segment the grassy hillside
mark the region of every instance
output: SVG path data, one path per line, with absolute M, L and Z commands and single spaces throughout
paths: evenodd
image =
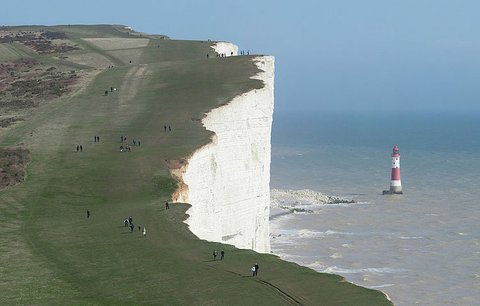
M 295 264 L 284 262 L 271 255 L 261 255 L 249 250 L 239 250 L 230 246 L 198 240 L 181 221 L 185 219 L 186 204 L 176 204 L 166 211 L 164 204 L 176 187 L 166 168 L 166 160 L 175 160 L 189 155 L 198 147 L 208 142 L 210 135 L 202 126 L 200 120 L 205 112 L 231 99 L 238 94 L 262 86 L 261 81 L 249 79 L 258 71 L 250 56 L 205 59 L 205 54 L 212 51 L 210 42 L 177 41 L 129 32 L 120 26 L 55 26 L 48 31 L 65 33 L 67 37 L 56 43 L 76 47 L 70 51 L 41 53 L 19 41 L 0 44 L 0 64 L 27 58 L 37 61 L 36 67 L 50 67 L 81 76 L 68 92 L 57 98 L 31 94 L 24 98 L 39 101 L 29 108 L 4 107 L 3 116 L 22 118 L 0 131 L 0 146 L 5 147 L 21 144 L 31 151 L 32 157 L 25 182 L 0 192 L 0 220 L 3 230 L 0 240 L 0 299 L 4 304 L 107 304 L 268 305 L 299 304 L 322 305 L 389 305 L 383 294 L 347 283 L 339 276 L 318 273 Z M 146 227 L 148 236 L 143 239 L 137 227 L 132 234 L 122 221 L 130 215 L 136 226 Z M 225 261 L 212 261 L 212 249 L 227 251 Z M 131 152 L 120 152 L 122 135 L 127 136 L 127 143 L 132 146 Z M 14 96 L 0 96 L 0 106 L 15 104 Z M 250 277 L 250 267 L 257 262 L 260 266 L 259 277 Z M 22 27 L 8 30 L 39 31 L 44 27 Z M 45 70 L 38 70 L 38 79 L 45 82 Z M 163 125 L 171 125 L 172 132 L 164 132 Z M 133 146 L 132 139 L 141 140 L 141 146 Z M 76 146 L 81 144 L 84 152 L 77 152 Z M 94 142 L 94 135 L 100 136 L 100 142 Z M 91 40 L 91 38 L 110 38 L 106 40 Z M 88 209 L 91 213 L 90 219 L 85 216 Z M 131 39 L 139 39 L 138 47 Z M 111 86 L 118 90 L 110 93 Z

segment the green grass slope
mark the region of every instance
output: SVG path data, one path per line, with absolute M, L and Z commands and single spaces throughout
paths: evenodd
M 391 305 L 381 292 L 362 288 L 346 282 L 339 276 L 317 273 L 312 270 L 280 260 L 276 257 L 200 240 L 190 233 L 184 222 L 187 205 L 175 204 L 167 211 L 163 205 L 177 186 L 169 175 L 165 160 L 178 159 L 189 155 L 197 148 L 209 141 L 210 133 L 203 128 L 199 120 L 205 112 L 231 99 L 238 94 L 262 86 L 261 81 L 249 79 L 258 71 L 250 56 L 205 59 L 205 54 L 211 50 L 209 42 L 177 41 L 154 38 L 145 47 L 108 50 L 102 50 L 81 40 L 86 37 L 133 37 L 114 26 L 56 26 L 55 30 L 66 32 L 71 40 L 82 46 L 82 52 L 100 55 L 106 61 L 114 63 L 114 68 L 103 69 L 90 83 L 76 93 L 39 106 L 26 120 L 0 132 L 0 144 L 4 147 L 22 143 L 31 150 L 33 159 L 28 168 L 28 178 L 24 183 L 0 192 L 0 220 L 2 227 L 0 238 L 0 300 L 5 304 L 147 304 L 170 305 L 286 305 L 294 304 L 317 305 Z M 96 67 L 80 66 L 46 55 L 24 52 L 20 56 L 31 56 L 41 61 L 91 70 Z M 136 146 L 128 153 L 119 153 L 120 135 L 127 135 L 130 146 L 133 138 L 141 140 L 141 147 Z M 132 234 L 123 224 L 123 219 L 133 216 L 134 224 L 147 227 L 147 237 L 143 239 L 137 228 Z M 225 261 L 211 261 L 212 249 L 227 251 Z M 258 278 L 251 277 L 249 268 L 257 261 L 261 267 Z M 0 50 L 7 60 L 18 56 L 2 46 Z M 163 125 L 172 125 L 173 132 L 163 132 Z M 104 91 L 115 86 L 117 91 L 104 96 Z M 76 144 L 83 144 L 83 153 L 76 153 Z M 94 134 L 100 136 L 100 143 L 93 142 Z M 91 218 L 86 218 L 86 209 L 91 211 Z M 136 59 L 130 65 L 128 58 Z

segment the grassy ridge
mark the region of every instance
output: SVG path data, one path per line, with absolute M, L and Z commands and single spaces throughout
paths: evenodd
M 163 204 L 175 188 L 175 183 L 168 174 L 164 160 L 182 158 L 209 140 L 210 133 L 203 128 L 199 120 L 204 113 L 243 92 L 263 86 L 260 81 L 248 79 L 258 71 L 250 57 L 204 59 L 211 46 L 205 42 L 181 42 L 153 39 L 148 47 L 123 51 L 123 56 L 136 57 L 136 62 L 103 71 L 81 92 L 40 107 L 28 120 L 0 133 L 0 143 L 4 146 L 22 142 L 33 152 L 33 161 L 28 170 L 28 179 L 24 184 L 0 193 L 0 220 L 6 229 L 0 239 L 0 288 L 2 301 L 31 304 L 206 304 L 210 305 L 245 304 L 379 305 L 390 304 L 380 292 L 357 287 L 334 275 L 319 274 L 309 269 L 281 261 L 277 257 L 198 240 L 182 222 L 188 205 L 172 205 L 170 210 L 165 210 Z M 132 138 L 141 139 L 142 147 L 134 147 L 131 153 L 119 153 L 120 135 L 127 135 L 130 146 Z M 123 219 L 132 215 L 135 224 L 147 227 L 147 237 L 143 239 L 137 229 L 132 233 L 123 226 Z M 88 28 L 87 37 L 107 37 L 117 32 L 116 28 Z M 222 262 L 210 260 L 213 248 L 226 250 L 226 259 Z M 261 264 L 260 276 L 256 279 L 250 277 L 249 269 L 254 262 Z M 113 86 L 119 90 L 103 97 L 104 90 Z M 76 144 L 84 144 L 84 153 L 75 152 Z M 163 125 L 172 125 L 173 132 L 163 132 Z M 108 55 L 126 63 L 113 50 Z M 93 143 L 93 135 L 101 136 L 101 143 Z M 75 40 L 84 35 L 76 27 Z M 92 214 L 88 220 L 84 214 L 88 208 Z

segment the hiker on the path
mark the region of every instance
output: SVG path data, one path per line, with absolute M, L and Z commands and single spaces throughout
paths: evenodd
M 114 88 L 112 87 L 110 87 L 110 91 L 113 92 Z
M 108 91 L 106 90 L 105 89 L 104 95 L 107 96 L 108 95 Z
M 139 232 L 140 230 L 141 232 L 141 228 L 142 229 L 140 225 L 138 227 Z
M 90 216 L 90 211 L 88 210 L 86 212 L 87 214 L 87 218 L 91 217 Z
M 253 278 L 256 274 L 255 275 L 256 270 L 255 265 L 251 267 L 252 274 Z
M 76 151 L 79 152 L 79 148 L 80 148 L 78 144 L 76 147 Z
M 140 140 L 136 141 L 138 142 L 138 146 L 140 146 Z
M 168 128 L 170 132 L 171 130 L 171 126 L 169 124 Z
M 130 225 L 131 232 L 132 234 L 134 229 L 134 225 L 132 222 Z
M 217 256 L 217 251 L 215 250 L 214 249 L 212 253 L 213 257 L 214 262 L 215 261 Z
M 167 200 L 165 203 L 165 209 L 169 209 L 169 207 L 170 209 L 169 204 Z
M 259 266 L 256 262 L 254 266 L 255 268 L 255 276 L 259 276 L 258 275 Z
M 83 152 L 83 145 L 80 145 L 80 152 Z
M 145 236 L 146 238 L 146 229 L 144 226 L 142 234 L 144 238 Z
M 224 250 L 221 250 L 221 256 L 220 260 L 223 260 L 224 258 L 225 253 Z
M 167 126 L 165 124 L 164 126 L 164 130 L 166 133 L 167 129 Z

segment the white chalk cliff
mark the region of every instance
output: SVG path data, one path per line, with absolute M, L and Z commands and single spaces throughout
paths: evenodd
M 258 56 L 253 59 L 261 72 L 252 78 L 262 80 L 264 84 L 262 88 L 249 91 L 236 97 L 227 104 L 209 112 L 201 122 L 207 129 L 215 133 L 210 143 L 197 150 L 189 160 L 186 168 L 180 171 L 181 187 L 177 195 L 177 201 L 191 204 L 191 208 L 186 212 L 190 215 L 186 222 L 193 233 L 202 239 L 234 245 L 239 248 L 252 249 L 258 252 L 270 253 L 269 230 L 271 138 L 272 119 L 274 104 L 274 56 Z M 219 53 L 229 53 L 238 50 L 222 45 L 222 49 Z
M 225 56 L 234 56 L 238 55 L 238 46 L 229 42 L 217 42 L 213 45 L 213 49 L 214 49 L 216 53 L 221 54 L 225 54 Z

